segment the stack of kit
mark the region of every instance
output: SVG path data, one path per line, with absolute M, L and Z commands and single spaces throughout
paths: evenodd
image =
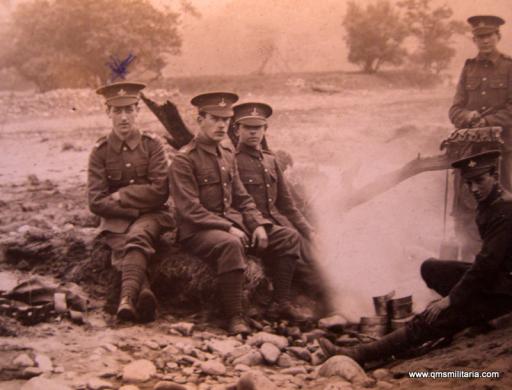
M 412 296 L 407 296 L 393 299 L 395 293 L 394 291 L 383 296 L 373 297 L 373 300 L 376 316 L 368 317 L 361 317 L 360 326 L 360 332 L 366 335 L 373 337 L 378 338 L 392 331 L 404 326 L 410 321 L 411 321 L 414 315 L 412 308 L 413 305 Z

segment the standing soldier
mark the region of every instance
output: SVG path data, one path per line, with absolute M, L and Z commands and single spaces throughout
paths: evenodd
M 396 330 L 377 341 L 349 348 L 336 347 L 326 339 L 320 339 L 320 345 L 327 356 L 338 354 L 350 356 L 361 364 L 371 361 L 383 359 L 413 346 L 420 345 L 425 342 L 453 335 L 467 327 L 477 325 L 512 311 L 512 195 L 500 188 L 498 170 L 498 160 L 500 152 L 495 150 L 473 155 L 453 163 L 453 167 L 458 169 L 468 188 L 478 203 L 478 213 L 476 220 L 482 241 L 482 246 L 473 263 L 456 261 L 429 259 L 421 265 L 421 274 L 428 287 L 434 289 L 442 298 L 431 303 L 422 313 L 418 314 L 404 327 Z
M 449 113 L 450 121 L 458 128 L 472 128 L 492 126 L 503 127 L 502 137 L 504 141 L 500 171 L 501 182 L 505 189 L 512 191 L 512 58 L 499 52 L 496 47 L 501 38 L 499 27 L 505 23 L 501 17 L 486 15 L 469 17 L 468 21 L 472 28 L 473 40 L 478 50 L 477 56 L 466 60 Z M 476 250 L 477 232 L 471 230 L 475 205 L 468 193 L 464 191 L 460 176 L 456 176 L 454 207 L 455 228 L 458 235 L 462 240 L 463 247 L 472 252 L 471 246 Z M 469 150 L 469 154 L 482 151 L 471 145 Z
M 136 125 L 138 110 L 139 93 L 146 85 L 138 83 L 121 82 L 108 85 L 98 89 L 97 93 L 104 96 L 106 105 L 106 112 L 112 122 L 112 131 L 98 140 L 90 155 L 88 173 L 88 195 L 90 211 L 101 217 L 100 233 L 112 250 L 112 263 L 122 271 L 121 293 L 117 316 L 120 320 L 129 321 L 137 320 L 150 321 L 155 319 L 156 300 L 147 281 L 146 270 L 148 261 L 155 252 L 155 246 L 162 229 L 173 227 L 173 220 L 166 203 L 168 199 L 168 166 L 167 159 L 161 144 L 152 133 L 141 132 Z
M 322 304 L 319 312 L 330 310 L 324 279 L 322 280 L 320 271 L 317 267 L 311 246 L 315 233 L 313 228 L 297 208 L 290 192 L 288 184 L 274 154 L 262 148 L 262 143 L 268 127 L 267 120 L 272 114 L 272 108 L 264 103 L 244 103 L 234 107 L 234 115 L 235 133 L 238 138 L 238 145 L 236 153 L 237 163 L 242 182 L 249 193 L 253 198 L 258 208 L 265 218 L 286 229 L 292 229 L 297 231 L 301 234 L 302 259 L 306 264 L 302 263 L 300 268 L 308 282 L 308 286 L 316 292 Z M 271 310 L 268 314 L 272 317 L 274 313 Z
M 199 133 L 188 145 L 181 149 L 171 165 L 171 191 L 175 203 L 180 241 L 190 252 L 206 260 L 214 263 L 217 271 L 221 301 L 227 321 L 229 333 L 244 334 L 250 331 L 244 319 L 242 310 L 243 272 L 246 266 L 246 253 L 250 252 L 260 255 L 272 273 L 272 279 L 274 287 L 274 305 L 281 316 L 293 316 L 289 302 L 290 287 L 296 263 L 300 256 L 300 237 L 295 231 L 275 225 L 261 214 L 240 180 L 234 152 L 225 136 L 233 113 L 232 104 L 238 100 L 238 95 L 221 92 L 198 95 L 190 101 L 198 110 Z

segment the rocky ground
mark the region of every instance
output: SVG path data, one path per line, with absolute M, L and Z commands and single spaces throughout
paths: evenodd
M 50 313 L 44 322 L 29 326 L 0 313 L 0 388 L 5 389 L 239 389 L 293 389 L 422 388 L 493 389 L 512 388 L 512 326 L 507 317 L 495 323 L 496 329 L 485 334 L 469 331 L 458 335 L 451 344 L 419 356 L 383 362 L 364 371 L 343 357 L 324 362 L 315 339 L 326 335 L 343 344 L 361 342 L 350 330 L 357 330 L 351 322 L 364 314 L 371 297 L 391 287 L 413 289 L 417 310 L 421 310 L 421 297 L 432 298 L 415 276 L 422 257 L 435 252 L 442 236 L 433 226 L 440 227 L 444 175 L 419 177 L 341 218 L 338 225 L 328 225 L 331 218 L 318 217 L 320 225 L 351 244 L 362 242 L 364 252 L 359 247 L 341 248 L 325 261 L 334 285 L 351 286 L 352 290 L 338 290 L 337 309 L 343 314 L 302 329 L 286 324 L 254 322 L 255 334 L 246 339 L 228 336 L 214 319 L 206 317 L 203 312 L 175 311 L 163 304 L 158 321 L 150 324 L 122 325 L 103 310 L 107 284 L 93 285 L 85 275 L 76 275 L 76 265 L 90 260 L 96 220 L 86 209 L 85 171 L 88 153 L 96 138 L 108 131 L 108 123 L 93 92 L 69 90 L 37 95 L 26 93 L 1 93 L 5 112 L 0 129 L 1 160 L 0 169 L 0 291 L 6 291 L 35 274 L 49 283 L 61 283 L 89 301 L 82 325 L 71 320 L 68 312 Z M 265 99 L 276 107 L 269 141 L 278 148 L 287 148 L 295 158 L 295 173 L 313 194 L 321 187 L 341 192 L 341 187 L 329 182 L 329 176 L 364 163 L 356 182 L 368 182 L 377 172 L 397 167 L 419 153 L 436 154 L 439 141 L 447 132 L 446 110 L 451 90 L 357 89 L 348 90 L 324 77 L 319 84 L 307 79 L 275 79 L 275 92 L 260 89 L 254 97 L 244 91 L 243 99 Z M 410 379 L 408 373 L 413 370 L 500 371 L 501 379 Z M 176 102 L 190 125 L 194 116 L 186 102 L 195 91 L 181 93 L 174 89 L 155 91 L 148 96 L 160 101 L 168 97 Z M 143 126 L 163 135 L 163 130 L 146 109 L 140 117 Z M 379 246 L 373 249 L 376 234 L 382 235 Z M 359 265 L 347 268 L 348 258 Z

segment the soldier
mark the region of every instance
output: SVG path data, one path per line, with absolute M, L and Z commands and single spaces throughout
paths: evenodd
M 500 169 L 500 175 L 502 184 L 507 191 L 512 191 L 512 123 L 512 58 L 497 51 L 497 45 L 501 38 L 499 27 L 505 23 L 502 18 L 495 16 L 471 16 L 468 21 L 472 28 L 473 40 L 477 47 L 478 53 L 476 57 L 466 60 L 449 113 L 450 121 L 458 128 L 467 128 L 493 126 L 499 126 L 503 128 L 502 136 L 505 143 L 502 150 L 503 156 Z M 455 219 L 455 229 L 462 245 L 463 258 L 478 251 L 478 235 L 472 223 L 475 214 L 474 209 L 476 207 L 469 193 L 463 189 L 463 183 L 458 174 L 455 178 L 455 193 L 453 209 L 453 215 Z M 482 151 L 482 149 L 476 149 L 476 145 L 472 145 L 466 155 Z
M 241 180 L 247 190 L 254 200 L 258 208 L 265 218 L 282 227 L 298 231 L 301 235 L 302 261 L 298 264 L 298 268 L 308 281 L 308 287 L 316 293 L 323 306 L 329 306 L 325 283 L 317 266 L 311 246 L 316 234 L 314 229 L 297 208 L 290 192 L 288 184 L 278 163 L 276 156 L 270 151 L 262 148 L 262 143 L 268 128 L 267 120 L 272 114 L 272 108 L 264 103 L 244 103 L 234 107 L 234 114 L 235 134 L 238 138 L 236 157 Z M 323 307 L 318 312 L 327 312 L 331 307 Z M 296 313 L 296 317 L 306 321 L 306 318 Z M 269 311 L 270 318 L 275 314 Z
M 122 271 L 121 293 L 117 316 L 120 320 L 129 321 L 135 320 L 150 321 L 155 319 L 156 299 L 149 287 L 146 274 L 147 262 L 155 252 L 155 245 L 162 230 L 173 226 L 174 222 L 166 203 L 168 199 L 168 166 L 167 159 L 161 144 L 153 134 L 140 131 L 136 124 L 138 112 L 139 92 L 145 87 L 144 83 L 120 82 L 98 88 L 97 93 L 104 96 L 106 105 L 106 112 L 112 122 L 112 129 L 109 135 L 100 137 L 90 155 L 88 173 L 88 197 L 90 210 L 101 217 L 100 234 L 112 250 L 112 263 Z
M 495 150 L 481 153 L 453 162 L 452 167 L 459 169 L 466 184 L 478 203 L 478 213 L 476 220 L 483 244 L 473 263 L 430 259 L 425 261 L 421 267 L 421 274 L 427 285 L 441 295 L 441 299 L 433 302 L 404 327 L 394 331 L 377 341 L 350 348 L 336 347 L 325 338 L 319 342 L 326 356 L 337 354 L 350 356 L 361 364 L 370 361 L 384 358 L 413 346 L 419 345 L 427 341 L 453 335 L 467 327 L 480 324 L 512 311 L 512 196 L 501 188 L 497 169 L 500 152 Z
M 274 310 L 285 317 L 290 315 L 289 293 L 295 265 L 300 256 L 299 235 L 295 232 L 273 224 L 259 212 L 253 200 L 247 192 L 240 180 L 234 152 L 226 136 L 230 120 L 233 115 L 232 104 L 238 100 L 238 95 L 220 92 L 204 94 L 194 97 L 191 102 L 198 110 L 197 122 L 199 126 L 199 133 L 188 145 L 181 149 L 171 165 L 171 192 L 175 202 L 180 242 L 192 253 L 208 261 L 213 262 L 216 268 L 221 301 L 226 318 L 229 332 L 233 334 L 247 334 L 250 330 L 243 317 L 242 308 L 243 271 L 246 266 L 246 253 L 254 253 L 260 255 L 271 270 L 274 289 Z

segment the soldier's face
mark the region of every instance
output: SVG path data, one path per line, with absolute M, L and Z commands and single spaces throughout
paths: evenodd
M 499 33 L 489 33 L 491 34 L 477 35 L 473 36 L 473 40 L 478 48 L 479 53 L 485 54 L 489 54 L 494 52 L 500 39 Z
M 497 174 L 485 173 L 474 178 L 469 179 L 465 181 L 470 191 L 478 202 L 481 202 L 486 200 L 498 182 Z
M 256 126 L 250 126 L 242 124 L 239 124 L 237 128 L 237 134 L 239 138 L 240 143 L 250 147 L 257 148 L 261 143 L 266 132 L 266 125 Z
M 136 128 L 136 119 L 138 115 L 139 107 L 135 104 L 127 106 L 115 107 L 112 106 L 107 109 L 107 115 L 111 118 L 113 126 L 113 131 L 120 139 L 124 139 L 128 137 Z
M 200 129 L 201 133 L 207 138 L 215 142 L 219 142 L 223 140 L 226 135 L 228 130 L 229 124 L 231 118 L 227 117 L 221 117 L 213 115 L 209 113 L 205 113 L 204 115 L 199 115 L 197 119 Z

